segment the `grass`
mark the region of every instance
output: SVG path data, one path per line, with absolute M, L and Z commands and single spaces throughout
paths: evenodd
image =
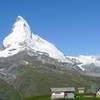
M 22 99 L 20 100 L 51 100 L 50 97 L 51 96 L 46 95 L 48 96 L 41 96 L 33 97 Z M 78 97 L 80 98 L 70 99 L 55 99 L 58 100 L 100 100 L 100 98 L 94 98 L 96 97 L 92 98 L 88 98 Z
M 16 100 L 20 99 L 20 97 L 18 93 L 14 88 L 14 87 L 10 85 L 4 81 L 0 79 L 0 100 Z

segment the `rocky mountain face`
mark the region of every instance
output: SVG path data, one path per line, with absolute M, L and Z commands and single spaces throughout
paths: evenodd
M 3 42 L 4 48 L 0 49 L 0 83 L 2 88 L 4 82 L 4 85 L 5 83 L 8 90 L 8 86 L 10 91 L 6 91 L 6 95 L 2 94 L 2 91 L 0 91 L 0 100 L 15 100 L 19 98 L 24 97 L 40 95 L 49 94 L 50 92 L 50 88 L 53 87 L 60 87 L 73 86 L 77 87 L 78 86 L 82 86 L 89 87 L 91 91 L 91 87 L 94 87 L 95 89 L 100 86 L 99 85 L 100 79 L 92 76 L 99 76 L 100 70 L 100 57 L 94 56 L 88 56 L 72 57 L 66 56 L 52 44 L 38 36 L 32 33 L 30 28 L 27 22 L 20 16 L 18 16 L 14 25 L 13 24 L 12 32 L 5 38 Z M 12 95 L 8 93 L 12 91 Z M 4 87 L 3 91 L 7 90 Z
M 7 83 L 7 88 L 10 84 L 11 88 L 8 90 L 12 92 L 12 89 L 14 92 L 13 97 L 13 98 L 9 99 L 10 100 L 16 100 L 16 98 L 14 98 L 16 96 L 19 98 L 27 97 L 32 96 L 42 95 L 49 94 L 50 92 L 50 88 L 53 87 L 66 87 L 68 86 L 73 87 L 71 86 L 78 87 L 86 87 L 87 89 L 87 91 L 91 91 L 92 87 L 94 87 L 93 91 L 94 93 L 98 86 L 99 87 L 100 78 L 87 76 L 85 75 L 80 74 L 74 67 L 73 69 L 73 65 L 69 63 L 62 63 L 46 55 L 41 55 L 37 53 L 37 54 L 32 52 L 34 56 L 30 55 L 30 51 L 22 51 L 15 55 L 7 57 L 8 58 L 0 58 L 0 80 L 2 80 Z M 6 94 L 4 99 L 0 97 L 0 99 L 4 100 L 8 100 L 7 98 L 9 98 L 6 95 L 9 95 L 11 96 L 7 90 L 6 92 L 8 93 Z

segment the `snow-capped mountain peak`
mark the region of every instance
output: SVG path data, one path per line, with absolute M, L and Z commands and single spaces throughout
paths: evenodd
M 13 24 L 12 32 L 4 39 L 3 44 L 5 48 L 12 46 L 15 48 L 24 42 L 29 42 L 32 37 L 32 34 L 29 26 L 25 20 L 20 16 L 18 16 L 14 25 Z
M 65 62 L 70 62 L 71 64 L 71 61 L 66 59 L 66 58 L 62 52 L 57 49 L 54 45 L 43 39 L 37 35 L 36 35 L 32 33 L 30 28 L 28 24 L 24 19 L 23 17 L 19 16 L 18 16 L 15 23 L 14 24 L 12 28 L 12 32 L 4 39 L 3 44 L 5 49 L 1 51 L 0 52 L 0 57 L 6 57 L 14 55 L 21 51 L 25 50 L 27 47 L 31 49 L 32 51 L 36 51 L 44 53 L 46 53 L 51 57 L 57 59 L 58 61 Z

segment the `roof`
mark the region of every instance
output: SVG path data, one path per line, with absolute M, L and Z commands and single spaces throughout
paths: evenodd
M 97 93 L 100 93 L 100 90 L 98 90 Z
M 79 90 L 85 90 L 85 88 L 84 87 L 80 87 L 80 88 L 77 89 Z
M 71 87 L 67 87 L 69 88 L 51 88 L 51 92 L 74 92 L 75 90 L 75 88 Z

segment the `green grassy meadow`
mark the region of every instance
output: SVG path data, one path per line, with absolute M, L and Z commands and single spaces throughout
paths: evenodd
M 38 97 L 33 97 L 22 99 L 20 100 L 51 100 L 50 97 L 51 96 L 36 96 Z M 94 98 L 96 97 L 92 98 L 88 98 L 80 97 L 79 98 L 71 99 L 55 99 L 58 100 L 100 100 L 100 98 Z

